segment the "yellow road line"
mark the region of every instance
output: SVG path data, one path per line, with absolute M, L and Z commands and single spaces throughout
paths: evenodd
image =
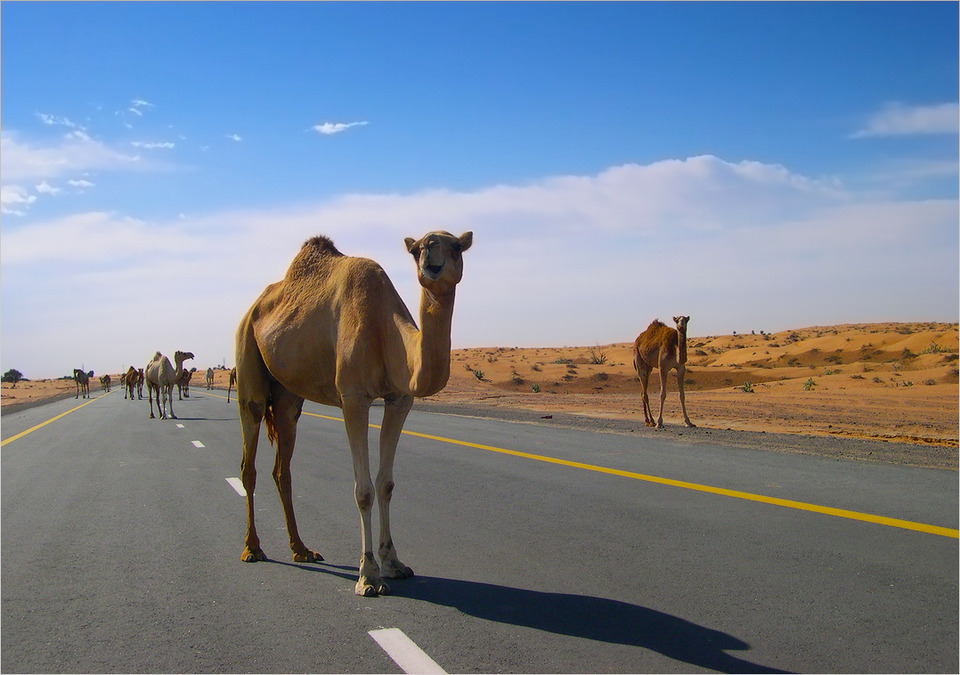
M 403 434 L 449 444 L 477 449 L 584 470 L 591 471 L 680 488 L 805 511 L 937 535 L 956 539 L 960 538 L 960 531 L 954 529 L 813 504 L 744 492 L 626 471 L 490 446 L 409 431 L 402 431 Z M 304 414 L 324 419 L 343 422 L 342 418 L 333 417 L 305 412 Z M 380 428 L 372 424 L 372 428 Z
M 91 398 L 84 403 L 56 416 L 37 425 L 0 442 L 0 448 L 41 428 L 72 413 L 112 392 L 107 392 L 96 398 Z

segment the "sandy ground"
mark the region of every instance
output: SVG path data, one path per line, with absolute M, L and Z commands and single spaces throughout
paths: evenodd
M 958 443 L 958 324 L 918 323 L 914 324 L 866 324 L 803 328 L 779 333 L 689 337 L 685 385 L 688 415 L 700 429 L 824 436 L 905 443 L 947 453 L 955 469 Z M 630 342 L 589 347 L 491 348 L 459 349 L 451 354 L 451 378 L 444 392 L 426 399 L 426 403 L 492 411 L 512 410 L 576 415 L 598 420 L 643 422 L 639 382 L 633 369 Z M 35 401 L 75 395 L 73 380 L 3 383 L 0 401 L 4 413 Z M 668 427 L 683 426 L 674 372 L 670 373 L 663 420 Z M 655 416 L 659 406 L 659 376 L 651 375 L 650 398 Z M 199 360 L 190 387 L 203 389 L 206 366 Z M 215 370 L 215 387 L 226 389 L 229 370 Z M 101 388 L 98 380 L 90 385 L 94 394 Z M 115 388 L 120 374 L 111 374 Z

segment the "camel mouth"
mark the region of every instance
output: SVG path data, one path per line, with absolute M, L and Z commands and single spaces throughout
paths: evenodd
M 443 264 L 439 265 L 427 265 L 421 268 L 424 275 L 433 280 L 435 280 L 439 278 L 444 268 Z

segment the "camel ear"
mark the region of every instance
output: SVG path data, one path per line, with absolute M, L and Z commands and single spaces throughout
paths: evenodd
M 405 245 L 409 253 L 413 254 L 415 256 L 419 255 L 416 250 L 416 240 L 410 237 L 404 239 Z
M 472 231 L 468 231 L 462 235 L 459 239 L 461 246 L 461 251 L 466 251 L 471 247 L 473 235 Z

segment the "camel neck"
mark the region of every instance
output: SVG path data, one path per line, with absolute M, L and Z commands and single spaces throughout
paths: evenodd
M 416 339 L 415 355 L 410 383 L 411 392 L 417 397 L 429 396 L 443 389 L 449 379 L 452 319 L 455 294 L 455 287 L 440 296 L 426 289 L 421 291 L 420 318 L 420 331 Z
M 678 330 L 678 362 L 684 364 L 687 362 L 687 338 L 685 330 Z

